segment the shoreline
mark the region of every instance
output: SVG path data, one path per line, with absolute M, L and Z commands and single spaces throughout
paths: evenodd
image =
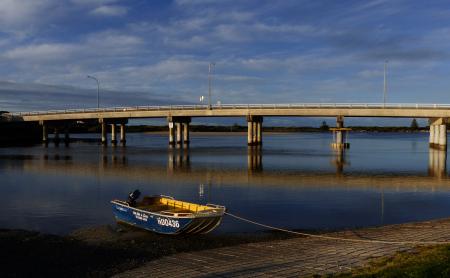
M 107 277 L 142 266 L 146 262 L 167 256 L 183 252 L 190 252 L 238 245 L 242 244 L 287 239 L 294 236 L 277 232 L 265 231 L 253 233 L 221 234 L 213 234 L 190 236 L 173 236 L 161 235 L 141 230 L 130 226 L 117 224 L 116 226 L 104 225 L 78 229 L 67 235 L 55 235 L 26 230 L 12 229 L 0 229 L 0 243 L 3 260 L 0 261 L 0 268 L 12 270 L 12 273 L 2 273 L 7 277 L 28 277 L 32 276 L 47 277 L 84 277 L 88 276 Z

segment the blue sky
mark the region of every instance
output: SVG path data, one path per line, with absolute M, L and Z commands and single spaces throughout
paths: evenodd
M 166 103 L 197 103 L 200 95 L 207 95 L 208 88 L 207 75 L 209 62 L 216 62 L 213 90 L 213 102 L 233 103 L 361 102 L 381 102 L 383 89 L 383 62 L 388 59 L 388 102 L 413 103 L 450 103 L 450 4 L 446 1 L 373 0 L 363 1 L 240 1 L 186 0 L 164 1 L 72 0 L 0 0 L 0 110 L 22 111 L 44 109 L 96 107 L 96 86 L 94 81 L 86 78 L 87 74 L 95 75 L 101 81 L 103 106 L 148 105 Z

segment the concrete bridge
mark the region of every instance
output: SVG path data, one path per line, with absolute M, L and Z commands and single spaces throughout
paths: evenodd
M 126 140 L 125 127 L 129 119 L 146 118 L 166 118 L 169 126 L 169 144 L 174 145 L 189 144 L 189 125 L 193 117 L 246 117 L 248 124 L 248 145 L 262 145 L 262 123 L 264 117 L 336 117 L 337 121 L 336 128 L 332 129 L 334 136 L 333 146 L 337 148 L 344 148 L 348 147 L 345 134 L 350 130 L 344 127 L 344 117 L 384 117 L 407 118 L 428 118 L 430 125 L 430 146 L 434 148 L 446 149 L 447 143 L 447 135 L 446 126 L 447 120 L 450 116 L 450 104 L 374 104 L 352 103 L 306 103 L 304 104 L 233 104 L 208 106 L 204 105 L 139 106 L 135 107 L 117 107 L 94 109 L 72 109 L 14 113 L 6 115 L 16 120 L 39 122 L 42 126 L 44 143 L 48 141 L 48 126 L 52 126 L 55 131 L 55 139 L 59 141 L 59 132 L 63 129 L 68 140 L 70 123 L 76 121 L 96 121 L 102 126 L 102 143 L 107 144 L 107 125 L 111 125 L 111 144 L 117 144 L 117 125 L 120 125 L 120 141 L 124 144 Z

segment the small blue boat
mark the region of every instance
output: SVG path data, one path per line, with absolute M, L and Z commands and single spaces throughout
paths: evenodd
M 117 222 L 121 222 L 147 230 L 162 234 L 205 234 L 212 231 L 220 224 L 226 207 L 212 204 L 202 205 L 176 200 L 172 197 L 160 195 L 158 196 L 146 196 L 139 202 L 136 201 L 141 193 L 137 190 L 130 194 L 128 201 L 116 200 L 111 201 L 113 212 Z

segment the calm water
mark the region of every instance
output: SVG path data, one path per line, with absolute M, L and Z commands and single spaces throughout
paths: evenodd
M 0 148 L 0 228 L 20 228 L 60 234 L 68 233 L 81 227 L 114 223 L 109 201 L 114 198 L 126 198 L 127 193 L 137 188 L 147 194 L 163 194 L 190 201 L 204 203 L 208 202 L 226 205 L 230 212 L 267 224 L 294 229 L 338 229 L 450 217 L 450 182 L 446 177 L 443 153 L 428 151 L 428 134 L 389 133 L 385 134 L 350 134 L 351 149 L 342 154 L 332 151 L 329 146 L 331 133 L 297 133 L 293 134 L 265 134 L 262 150 L 251 150 L 246 147 L 246 134 L 193 135 L 189 150 L 168 150 L 166 135 L 150 134 L 128 134 L 128 147 L 104 148 L 95 143 L 72 143 L 69 148 L 64 146 Z M 259 228 L 226 217 L 216 233 L 255 231 Z

